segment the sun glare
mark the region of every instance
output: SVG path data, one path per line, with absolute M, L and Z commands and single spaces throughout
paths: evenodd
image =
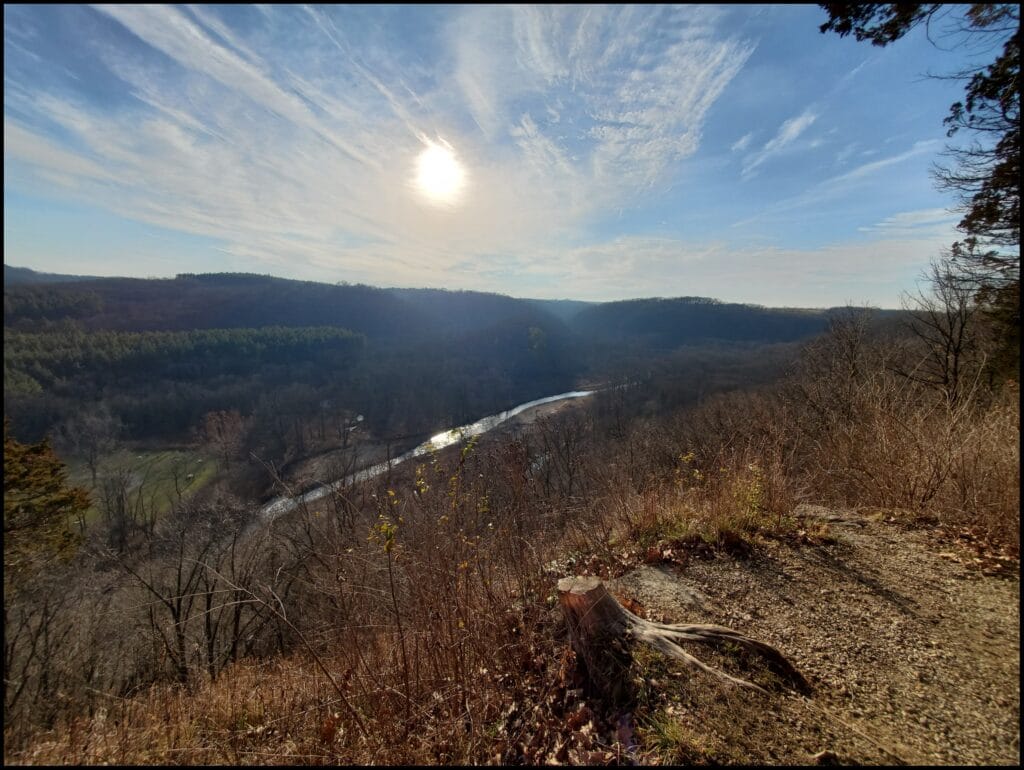
M 465 182 L 465 171 L 448 144 L 437 144 L 430 142 L 417 158 L 415 183 L 419 192 L 431 203 L 451 205 L 457 203 Z

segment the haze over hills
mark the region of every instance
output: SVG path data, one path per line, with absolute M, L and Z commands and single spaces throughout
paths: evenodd
M 182 274 L 173 279 L 114 278 L 49 274 L 5 265 L 5 326 L 22 329 L 38 321 L 54 322 L 71 319 L 83 329 L 132 331 L 322 325 L 339 326 L 374 338 L 417 337 L 430 334 L 462 334 L 506 323 L 567 324 L 572 331 L 609 341 L 647 342 L 658 348 L 709 340 L 789 342 L 821 331 L 829 312 L 818 309 L 767 308 L 698 297 L 656 298 L 598 303 L 573 300 L 522 299 L 494 293 L 432 289 L 385 289 L 363 285 L 318 283 L 251 274 Z
M 523 402 L 599 383 L 651 380 L 672 384 L 657 391 L 661 405 L 684 403 L 714 391 L 769 381 L 780 374 L 798 342 L 819 334 L 841 310 L 774 309 L 694 297 L 592 303 L 569 300 L 520 299 L 493 293 L 318 283 L 251 274 L 182 274 L 172 279 L 78 277 L 40 282 L 34 272 L 19 268 L 5 286 L 5 411 L 19 435 L 35 440 L 73 424 L 85 404 L 103 405 L 124 439 L 154 443 L 185 440 L 209 413 L 233 409 L 252 422 L 251 449 L 280 464 L 301 457 L 308 442 L 287 436 L 309 420 L 327 420 L 324 404 L 339 422 L 361 413 L 376 436 L 417 436 L 465 424 Z
M 821 332 L 830 317 L 827 311 L 778 310 L 691 297 L 602 303 L 520 299 L 493 293 L 423 289 L 384 289 L 361 285 L 315 283 L 251 274 L 183 274 L 171 279 L 71 277 L 40 282 L 35 272 L 19 268 L 5 286 L 5 406 L 14 424 L 25 436 L 40 437 L 78 412 L 82 401 L 102 399 L 124 426 L 126 438 L 184 435 L 208 411 L 234 407 L 244 414 L 280 414 L 282 397 L 297 412 L 315 414 L 319 402 L 331 402 L 366 415 L 375 430 L 406 435 L 461 424 L 525 401 L 572 389 L 582 382 L 633 379 L 680 346 L 713 347 L 794 342 Z

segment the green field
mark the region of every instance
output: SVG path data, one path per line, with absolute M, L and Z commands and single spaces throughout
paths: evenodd
M 68 461 L 69 481 L 89 491 L 92 504 L 85 515 L 87 525 L 101 518 L 100 501 L 104 479 L 121 475 L 127 479 L 127 488 L 132 505 L 142 504 L 146 511 L 159 515 L 167 511 L 178 498 L 178 491 L 184 499 L 191 496 L 216 478 L 219 468 L 216 458 L 200 451 L 175 449 L 152 451 L 122 449 L 101 459 L 97 476 L 97 488 L 93 488 L 90 470 L 83 461 L 75 459 Z M 175 474 L 178 479 L 176 490 Z

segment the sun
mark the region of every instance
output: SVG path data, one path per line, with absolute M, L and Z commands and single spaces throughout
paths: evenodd
M 426 146 L 416 159 L 415 187 L 429 202 L 440 205 L 452 205 L 458 202 L 465 184 L 466 173 L 464 168 L 449 145 L 445 143 L 440 144 L 428 141 Z

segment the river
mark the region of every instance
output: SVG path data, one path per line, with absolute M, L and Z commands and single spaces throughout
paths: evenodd
M 363 481 L 384 473 L 405 461 L 452 445 L 472 437 L 481 435 L 514 417 L 531 408 L 563 400 L 581 398 L 591 395 L 594 391 L 572 391 L 527 402 L 505 411 L 485 417 L 473 423 L 453 428 L 433 436 L 425 442 L 389 461 L 383 462 L 358 471 L 341 479 L 329 482 L 297 497 L 284 496 L 274 499 L 259 510 L 259 519 L 267 522 L 294 509 L 301 504 L 311 502 L 327 495 L 348 484 Z

